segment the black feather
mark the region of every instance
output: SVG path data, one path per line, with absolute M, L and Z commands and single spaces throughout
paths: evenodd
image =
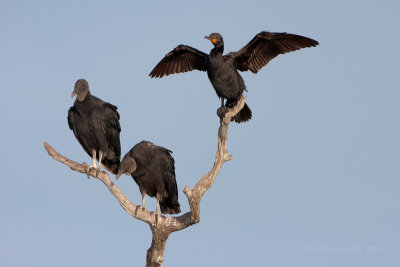
M 195 69 L 207 72 L 210 81 L 219 97 L 227 100 L 225 106 L 235 103 L 246 89 L 245 83 L 238 71 L 245 71 L 249 70 L 256 73 L 272 59 L 280 54 L 283 54 L 303 48 L 310 47 L 318 45 L 318 42 L 312 39 L 298 35 L 285 33 L 274 33 L 263 31 L 258 34 L 245 46 L 237 52 L 232 52 L 224 56 L 222 55 L 224 51 L 224 44 L 222 36 L 217 33 L 212 33 L 206 38 L 213 41 L 214 46 L 209 55 L 189 46 L 180 45 L 166 55 L 154 68 L 149 75 L 152 77 L 161 77 L 171 74 L 190 71 Z M 247 121 L 251 119 L 252 115 L 250 108 L 246 105 L 233 120 L 238 123 Z M 170 64 L 183 67 L 172 68 Z
M 117 111 L 117 107 L 94 96 L 90 93 L 88 84 L 85 80 L 81 79 L 76 82 L 74 93 L 77 93 L 77 98 L 68 112 L 68 121 L 69 127 L 73 132 L 78 141 L 89 156 L 93 158 L 92 151 L 96 149 L 96 158 L 99 159 L 99 151 L 103 153 L 102 165 L 113 174 L 117 173 L 119 168 L 121 151 L 120 140 L 120 136 L 121 128 L 119 122 L 120 117 Z M 84 95 L 83 101 L 79 101 L 80 95 Z
M 180 213 L 180 205 L 178 201 L 178 191 L 176 182 L 174 160 L 171 154 L 171 151 L 163 147 L 154 145 L 152 142 L 146 141 L 142 141 L 134 146 L 124 157 L 120 165 L 120 169 L 118 175 L 128 172 L 129 168 L 135 170 L 130 174 L 139 187 L 140 192 L 143 192 L 149 196 L 154 197 L 158 194 L 160 197 L 160 208 L 162 213 L 167 214 L 175 214 Z M 136 164 L 135 168 L 131 168 L 132 161 Z

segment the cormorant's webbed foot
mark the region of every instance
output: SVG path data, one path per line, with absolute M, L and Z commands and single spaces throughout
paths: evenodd
M 223 118 L 228 111 L 228 107 L 224 106 L 217 109 L 217 114 L 220 119 L 224 119 Z

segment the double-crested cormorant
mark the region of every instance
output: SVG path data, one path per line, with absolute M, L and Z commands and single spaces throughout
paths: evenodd
M 121 128 L 119 122 L 120 117 L 117 111 L 117 107 L 98 98 L 92 95 L 89 90 L 89 86 L 87 80 L 80 79 L 75 83 L 75 87 L 71 97 L 78 96 L 73 105 L 68 112 L 68 124 L 77 139 L 89 156 L 93 158 L 93 163 L 92 167 L 96 168 L 95 159 L 99 161 L 98 170 L 103 166 L 113 174 L 117 174 L 119 168 L 121 151 L 120 140 L 120 134 Z
M 160 146 L 156 146 L 152 142 L 146 141 L 142 141 L 134 146 L 124 157 L 120 165 L 116 178 L 117 180 L 124 173 L 127 175 L 131 175 L 132 177 L 139 187 L 140 192 L 142 196 L 142 208 L 145 208 L 145 193 L 151 197 L 155 196 L 157 201 L 156 210 L 158 214 L 160 208 L 162 213 L 167 214 L 175 214 L 180 213 L 180 205 L 178 201 L 178 193 L 175 175 L 174 159 L 171 155 L 172 151 Z
M 232 52 L 223 56 L 224 44 L 222 36 L 218 33 L 212 33 L 204 38 L 210 40 L 214 46 L 209 55 L 192 47 L 184 45 L 180 45 L 170 52 L 154 67 L 149 76 L 161 78 L 165 75 L 190 71 L 194 70 L 207 71 L 209 79 L 217 94 L 221 99 L 221 106 L 224 107 L 224 98 L 227 99 L 225 106 L 230 106 L 236 103 L 236 102 L 246 88 L 244 81 L 238 72 L 250 70 L 251 72 L 256 73 L 272 59 L 280 54 L 283 54 L 303 48 L 310 47 L 318 45 L 318 42 L 312 39 L 294 34 L 282 33 L 275 33 L 264 31 L 258 34 L 245 46 L 237 52 Z M 243 109 L 232 120 L 239 123 L 251 120 L 252 112 L 246 104 Z

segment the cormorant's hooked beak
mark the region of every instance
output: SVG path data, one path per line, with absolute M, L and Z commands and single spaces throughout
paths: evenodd
M 75 91 L 71 94 L 71 98 L 75 98 L 74 97 L 77 93 Z
M 206 39 L 210 41 L 214 44 L 217 42 L 217 39 L 211 36 L 204 36 L 204 39 Z

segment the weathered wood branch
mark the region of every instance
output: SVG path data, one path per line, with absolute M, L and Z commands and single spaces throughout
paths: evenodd
M 123 209 L 127 211 L 130 215 L 149 224 L 155 224 L 155 220 L 154 215 L 152 217 L 150 212 L 146 210 L 142 209 L 131 202 L 120 190 L 111 180 L 109 176 L 106 172 L 102 171 L 97 172 L 96 168 L 90 168 L 89 175 L 102 181 L 119 202 Z M 87 165 L 81 164 L 67 158 L 59 153 L 52 147 L 46 142 L 44 142 L 45 149 L 52 158 L 63 163 L 68 166 L 73 170 L 82 173 L 86 174 Z
M 199 222 L 200 220 L 200 203 L 203 196 L 206 191 L 211 188 L 220 170 L 225 162 L 232 159 L 232 156 L 228 153 L 226 144 L 228 139 L 227 130 L 232 118 L 242 109 L 245 103 L 245 98 L 243 95 L 233 108 L 229 108 L 220 121 L 220 126 L 218 132 L 218 145 L 213 166 L 211 170 L 204 175 L 192 189 L 187 186 L 183 190 L 188 199 L 190 207 L 190 211 L 180 216 L 174 217 L 156 216 L 156 214 L 148 211 L 132 203 L 111 180 L 107 172 L 101 171 L 97 172 L 95 168 L 90 168 L 88 174 L 92 177 L 96 178 L 103 182 L 118 201 L 124 210 L 133 217 L 147 223 L 150 227 L 153 235 L 151 246 L 147 251 L 146 260 L 146 267 L 160 267 L 164 259 L 164 252 L 167 239 L 172 232 L 179 231 Z M 73 170 L 86 174 L 87 165 L 81 164 L 67 158 L 59 153 L 52 147 L 48 143 L 44 142 L 45 149 L 52 158 L 68 166 Z

